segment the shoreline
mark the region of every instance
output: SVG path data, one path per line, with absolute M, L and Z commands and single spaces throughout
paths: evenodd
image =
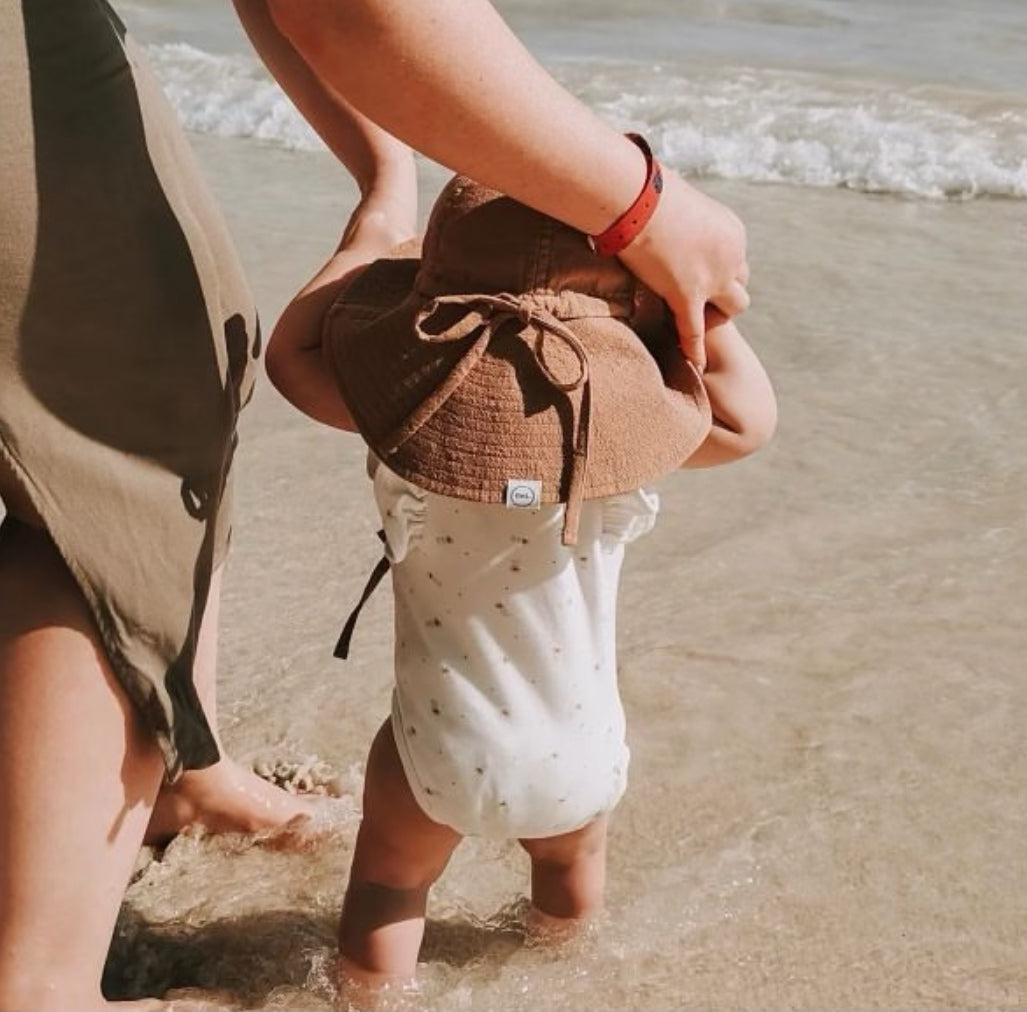
M 620 676 L 632 756 L 629 788 L 612 826 L 609 921 L 592 948 L 560 961 L 511 941 L 510 917 L 526 874 L 516 847 L 473 840 L 462 846 L 433 899 L 423 1002 L 433 1008 L 552 1009 L 743 1009 L 1022 1010 L 1027 988 L 1021 902 L 1027 870 L 1022 764 L 1024 622 L 1014 606 L 1027 592 L 1025 341 L 1027 294 L 1018 281 L 1027 202 L 939 204 L 777 186 L 706 182 L 701 187 L 734 208 L 750 228 L 753 307 L 739 322 L 767 364 L 782 406 L 779 431 L 768 449 L 736 466 L 671 476 L 659 485 L 663 506 L 656 530 L 627 555 L 619 611 Z M 315 754 L 349 777 L 357 805 L 363 753 L 389 707 L 392 612 L 383 593 L 365 608 L 350 661 L 334 661 L 330 648 L 380 551 L 360 440 L 316 426 L 280 399 L 263 376 L 243 419 L 236 492 L 237 517 L 222 610 L 220 697 L 224 740 L 238 759 Z M 330 845 L 313 855 L 271 855 L 237 844 L 183 840 L 132 885 L 123 917 L 129 933 L 144 925 L 126 955 L 154 979 L 187 961 L 199 980 L 221 981 L 251 1007 L 274 990 L 279 1007 L 305 1008 L 329 994 L 323 973 L 355 828 L 351 818 Z M 355 192 L 329 158 L 203 137 L 196 145 L 250 273 L 267 332 L 278 309 L 327 253 Z M 447 174 L 423 165 L 422 199 L 429 200 Z

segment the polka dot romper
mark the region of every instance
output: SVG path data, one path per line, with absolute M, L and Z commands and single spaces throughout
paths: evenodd
M 372 459 L 374 488 L 386 538 L 395 602 L 395 683 L 391 722 L 407 778 L 418 802 L 429 817 L 466 835 L 506 838 L 548 837 L 575 830 L 616 805 L 625 789 L 629 754 L 617 681 L 615 642 L 616 598 L 624 545 L 652 529 L 658 509 L 656 494 L 642 490 L 584 503 L 577 545 L 564 546 L 560 540 L 563 506 L 556 505 L 528 511 L 443 497 L 414 486 Z

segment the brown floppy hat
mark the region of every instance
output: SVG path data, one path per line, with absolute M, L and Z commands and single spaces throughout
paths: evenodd
M 584 234 L 459 175 L 446 185 L 433 207 L 420 252 L 411 243 L 355 272 L 338 294 L 324 320 L 323 346 L 341 393 L 365 441 L 386 466 L 419 487 L 452 497 L 524 508 L 565 501 L 564 543 L 575 543 L 580 501 L 630 491 L 680 466 L 709 433 L 711 408 L 698 373 L 686 368 L 687 390 L 669 389 L 664 382 L 659 363 L 679 354 L 672 328 L 657 325 L 649 335 L 631 327 L 643 300 L 656 300 L 617 259 L 597 256 Z

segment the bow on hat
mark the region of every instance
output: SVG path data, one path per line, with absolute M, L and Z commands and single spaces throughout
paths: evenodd
M 481 327 L 481 333 L 432 396 L 421 404 L 382 444 L 386 455 L 392 455 L 437 412 L 460 386 L 483 357 L 494 335 L 506 324 L 513 322 L 534 330 L 535 338 L 530 347 L 538 367 L 554 388 L 568 394 L 581 389 L 580 407 L 570 398 L 574 421 L 573 450 L 569 464 L 568 494 L 562 534 L 563 544 L 576 543 L 581 504 L 583 500 L 591 429 L 591 388 L 588 354 L 581 340 L 553 312 L 566 311 L 567 299 L 558 295 L 535 293 L 518 295 L 500 294 L 437 295 L 418 312 L 414 325 L 416 336 L 427 343 L 440 343 L 464 339 Z M 555 375 L 546 356 L 546 341 L 556 339 L 572 352 L 579 366 L 577 374 L 567 381 Z M 435 334 L 424 326 L 446 306 L 465 306 L 466 313 L 455 321 L 448 320 L 444 330 Z

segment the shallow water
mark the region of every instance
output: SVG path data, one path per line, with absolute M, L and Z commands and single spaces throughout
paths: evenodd
M 981 195 L 1027 197 L 1027 7 L 1016 0 L 985 0 L 969 7 L 951 0 L 926 6 L 916 0 L 886 3 L 863 0 L 700 0 L 653 0 L 617 5 L 598 0 L 550 5 L 531 0 L 507 0 L 500 8 L 529 47 L 566 86 L 616 126 L 645 132 L 666 164 L 693 175 L 902 194 L 913 198 L 960 199 Z M 255 59 L 227 4 L 201 0 L 175 0 L 171 4 L 131 3 L 124 8 L 129 24 L 147 44 L 159 77 L 188 128 L 203 133 L 254 139 L 317 151 L 322 146 Z
M 1023 777 L 1025 541 L 1024 517 L 1026 292 L 1018 282 L 1027 215 L 1024 201 L 918 202 L 821 189 L 710 183 L 750 224 L 754 305 L 742 322 L 776 382 L 782 417 L 775 443 L 749 462 L 665 479 L 661 522 L 626 558 L 619 628 L 621 673 L 632 755 L 629 789 L 612 827 L 608 915 L 592 937 L 566 951 L 531 948 L 522 937 L 526 862 L 518 846 L 467 841 L 433 895 L 419 994 L 405 1000 L 422 1009 L 1012 1010 L 1027 1007 Z M 224 601 L 222 707 L 227 743 L 240 758 L 317 753 L 345 777 L 335 834 L 311 854 L 285 854 L 218 840 L 179 840 L 131 888 L 109 972 L 122 994 L 191 986 L 239 1007 L 324 1008 L 332 1002 L 332 938 L 353 839 L 363 757 L 388 704 L 390 605 L 384 593 L 367 605 L 349 662 L 333 661 L 330 647 L 378 552 L 359 441 L 319 429 L 292 411 L 264 383 L 247 415 L 240 455 L 239 516 Z M 345 214 L 348 192 L 326 157 L 200 137 L 199 143 L 269 319 L 331 243 L 324 222 Z M 426 198 L 443 177 L 425 165 Z
M 1022 284 L 1027 212 L 1027 7 L 1019 0 L 977 3 L 856 0 L 576 0 L 559 5 L 512 0 L 500 6 L 535 51 L 569 86 L 614 122 L 646 129 L 667 163 L 692 174 L 739 211 L 750 229 L 753 307 L 741 321 L 778 388 L 782 422 L 773 444 L 749 462 L 662 481 L 663 517 L 626 561 L 620 612 L 621 678 L 633 755 L 628 792 L 612 823 L 608 914 L 585 939 L 559 951 L 526 945 L 522 920 L 527 863 L 516 845 L 467 841 L 433 894 L 419 993 L 398 998 L 413 1008 L 470 1010 L 1017 1010 L 1027 1008 L 1027 856 L 1024 848 L 1025 466 L 1027 459 L 1027 288 Z M 133 996 L 184 988 L 235 1008 L 315 1009 L 331 1006 L 335 923 L 355 834 L 364 753 L 389 704 L 390 611 L 384 592 L 367 605 L 349 663 L 333 661 L 330 647 L 379 550 L 360 442 L 321 429 L 294 413 L 263 383 L 246 414 L 239 456 L 238 514 L 223 609 L 220 719 L 229 749 L 244 761 L 317 755 L 340 773 L 344 797 L 331 805 L 330 832 L 312 851 L 283 853 L 248 839 L 182 837 L 143 869 L 128 894 L 107 970 L 111 995 Z M 352 189 L 249 55 L 228 3 L 180 0 L 123 5 L 190 129 L 247 264 L 266 325 L 333 245 L 354 198 Z M 423 162 L 425 211 L 444 174 Z

